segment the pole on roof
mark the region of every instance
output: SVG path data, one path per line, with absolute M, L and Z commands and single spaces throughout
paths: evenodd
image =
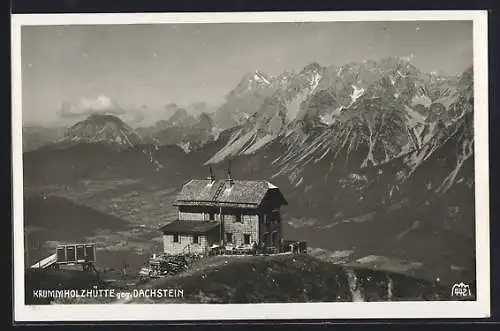
M 213 181 L 215 181 L 215 178 L 212 167 L 210 164 L 209 166 L 210 180 Z
M 231 161 L 229 158 L 228 163 L 227 173 L 229 184 L 232 185 L 233 181 L 232 177 L 231 176 Z
M 223 223 L 224 221 L 222 213 L 222 208 L 220 205 L 219 210 L 219 215 L 220 237 L 220 245 L 223 246 L 224 244 L 224 225 Z

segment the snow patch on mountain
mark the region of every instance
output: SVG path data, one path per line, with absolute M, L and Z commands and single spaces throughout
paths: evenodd
M 426 116 L 423 115 L 413 109 L 407 105 L 403 105 L 406 112 L 408 124 L 411 127 L 415 127 L 419 125 L 424 124 L 426 121 Z
M 211 136 L 212 136 L 214 141 L 217 141 L 220 135 L 223 131 L 223 130 L 215 126 L 213 128 L 212 126 L 211 132 Z
M 248 154 L 252 154 L 254 153 L 262 147 L 266 145 L 277 137 L 277 135 L 266 134 L 266 135 L 261 138 L 254 140 L 252 144 L 242 151 L 242 153 L 248 155 Z
M 352 85 L 353 91 L 350 97 L 351 97 L 351 105 L 355 103 L 364 93 L 365 92 L 364 88 L 360 88 L 355 85 Z
M 305 90 L 300 90 L 295 96 L 295 97 L 289 100 L 284 102 L 285 108 L 286 106 L 287 110 L 286 116 L 287 122 L 291 122 L 296 119 L 300 111 L 302 103 L 309 97 L 310 93 L 309 91 Z
M 320 115 L 320 122 L 328 126 L 332 125 L 333 124 L 335 119 L 335 115 L 332 113 L 328 114 L 326 114 Z
M 246 133 L 241 136 L 238 135 L 244 130 L 240 130 L 233 134 L 225 146 L 209 159 L 205 164 L 212 164 L 221 162 L 228 157 L 235 155 L 242 150 L 245 144 L 249 142 L 256 132 L 252 131 Z
M 253 77 L 255 81 L 262 82 L 266 84 L 271 84 L 267 78 L 266 80 L 266 78 L 263 74 L 258 71 L 256 71 Z
M 317 72 L 316 71 L 310 81 L 310 93 L 313 93 L 318 86 L 320 81 L 322 77 L 320 73 Z
M 190 141 L 184 141 L 176 145 L 178 146 L 187 154 L 189 154 L 191 151 L 191 146 Z

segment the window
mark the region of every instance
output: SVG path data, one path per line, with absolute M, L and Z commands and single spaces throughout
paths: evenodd
M 76 254 L 75 247 L 73 246 L 67 246 L 66 252 L 67 256 L 67 261 L 73 262 L 71 261 L 76 261 Z
M 79 245 L 77 246 L 76 247 L 76 259 L 81 261 L 85 259 L 85 246 L 83 245 Z
M 264 232 L 262 239 L 262 243 L 265 245 L 269 245 L 269 234 L 267 231 L 265 234 Z
M 179 235 L 178 234 L 174 234 L 173 237 L 173 242 L 177 243 L 178 241 L 179 243 Z
M 199 242 L 199 236 L 197 235 L 193 235 L 193 242 L 194 244 L 198 244 Z
M 214 212 L 210 212 L 209 215 L 209 219 L 210 221 L 214 221 L 215 219 L 215 213 Z
M 243 214 L 239 213 L 234 216 L 236 216 L 235 218 L 235 222 L 243 223 L 242 222 L 242 215 Z
M 250 235 L 248 234 L 244 234 L 244 244 L 246 245 L 250 244 Z
M 58 247 L 56 251 L 57 251 L 57 261 L 60 262 L 66 261 L 66 251 L 64 247 Z
M 273 231 L 271 235 L 271 244 L 273 245 L 277 245 L 278 243 L 278 233 L 275 231 Z
M 226 233 L 227 242 L 230 243 L 232 243 L 232 233 Z

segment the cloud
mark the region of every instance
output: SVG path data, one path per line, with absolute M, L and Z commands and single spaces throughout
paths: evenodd
M 401 57 L 401 60 L 408 62 L 411 62 L 414 58 L 415 56 L 412 52 L 410 55 Z
M 172 103 L 167 104 L 165 107 L 165 111 L 167 114 L 171 114 L 175 112 L 176 111 L 181 108 L 178 104 L 172 102 Z
M 81 98 L 73 102 L 64 102 L 60 111 L 59 116 L 63 118 L 76 118 L 90 115 L 96 113 L 119 115 L 124 114 L 126 111 L 119 107 L 113 100 L 108 97 L 104 95 L 100 95 L 93 99 Z
M 132 118 L 131 123 L 136 124 L 138 124 L 144 121 L 146 117 L 145 114 L 138 112 L 136 114 L 135 112 L 133 119 Z
M 141 124 L 145 120 L 147 116 L 146 115 L 148 111 L 147 107 L 143 106 L 141 108 L 137 109 L 132 109 L 128 111 L 127 112 L 127 113 L 120 117 L 123 121 L 131 125 L 137 125 Z

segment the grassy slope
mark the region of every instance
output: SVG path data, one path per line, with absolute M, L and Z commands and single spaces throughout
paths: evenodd
M 174 276 L 122 289 L 128 291 L 152 288 L 157 289 L 176 289 L 184 291 L 184 298 L 134 298 L 130 300 L 116 300 L 115 303 L 267 303 L 316 302 L 388 301 L 449 300 L 449 289 L 434 283 L 395 273 L 343 266 L 319 260 L 307 255 L 284 255 L 263 257 L 215 257 L 196 261 L 188 271 Z M 109 285 L 98 282 L 93 274 L 68 270 L 63 271 L 27 272 L 27 296 L 35 288 L 52 289 L 90 288 L 96 284 L 101 288 Z M 110 303 L 114 300 L 98 298 L 89 299 L 58 300 L 57 303 Z M 41 305 L 49 302 L 36 302 Z M 27 302 L 33 302 L 29 297 Z
M 219 257 L 190 272 L 165 279 L 161 279 L 143 286 L 147 288 L 155 288 L 180 289 L 184 290 L 184 299 L 134 299 L 131 303 L 162 303 L 171 302 L 206 303 L 258 303 L 297 302 L 347 302 L 355 300 L 350 286 L 355 284 L 364 301 L 411 300 L 428 300 L 447 299 L 448 290 L 429 282 L 397 274 L 363 269 L 351 269 L 316 259 L 306 255 L 298 256 L 282 255 L 284 256 L 233 258 Z M 349 270 L 353 270 L 355 281 L 349 281 Z M 389 292 L 388 285 L 391 281 L 393 289 Z

